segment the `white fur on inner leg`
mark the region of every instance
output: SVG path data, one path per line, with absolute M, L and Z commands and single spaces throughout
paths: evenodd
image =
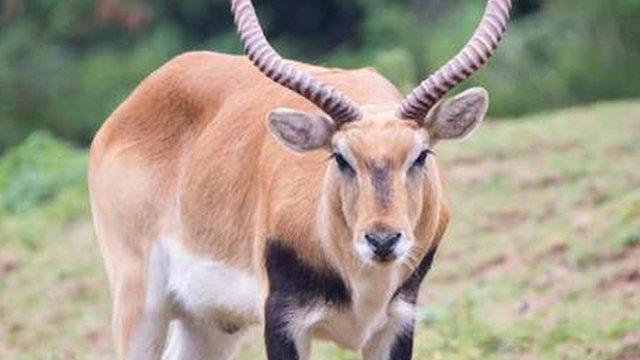
M 287 316 L 289 318 L 287 331 L 296 345 L 296 348 L 298 352 L 298 359 L 303 360 L 309 359 L 311 354 L 311 341 L 313 328 L 327 316 L 327 308 L 321 305 L 317 305 L 309 308 L 298 309 L 294 309 L 289 312 Z
M 159 245 L 154 245 L 151 250 L 147 271 L 147 287 L 144 308 L 132 340 L 129 358 L 134 359 L 157 359 L 162 353 L 164 347 L 168 325 L 171 317 L 171 309 L 169 299 L 167 293 L 167 270 L 168 260 L 166 254 Z
M 396 299 L 390 305 L 388 323 L 370 339 L 363 350 L 363 360 L 389 360 L 393 344 L 399 336 L 404 336 L 407 332 L 411 330 L 410 326 L 412 326 L 414 317 L 414 306 L 400 299 Z
M 180 360 L 184 359 L 195 360 L 227 360 L 232 359 L 236 352 L 240 341 L 244 335 L 244 331 L 239 331 L 232 333 L 225 332 L 215 324 L 186 322 L 182 320 L 174 320 L 171 324 L 169 332 L 169 339 L 167 343 L 167 347 L 162 357 L 163 360 Z

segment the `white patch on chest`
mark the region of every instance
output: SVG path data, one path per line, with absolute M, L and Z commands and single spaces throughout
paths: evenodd
M 168 256 L 169 270 L 167 284 L 169 293 L 174 301 L 180 306 L 181 310 L 196 318 L 227 317 L 244 322 L 253 323 L 259 322 L 261 317 L 261 290 L 259 282 L 248 271 L 232 268 L 215 261 L 194 255 L 189 253 L 172 239 L 166 239 L 161 243 Z
M 343 347 L 354 350 L 361 350 L 373 336 L 395 320 L 397 310 L 395 302 L 390 307 L 390 301 L 397 286 L 397 280 L 393 279 L 393 274 L 378 274 L 372 273 L 370 277 L 357 282 L 353 285 L 352 302 L 349 307 L 332 309 L 323 320 L 318 323 L 313 332 L 316 336 L 333 341 Z

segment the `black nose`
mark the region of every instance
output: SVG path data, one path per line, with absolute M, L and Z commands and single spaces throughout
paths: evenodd
M 391 256 L 395 247 L 402 235 L 398 232 L 379 232 L 377 233 L 369 233 L 365 234 L 365 238 L 369 244 L 372 248 L 375 255 L 379 257 L 385 259 Z

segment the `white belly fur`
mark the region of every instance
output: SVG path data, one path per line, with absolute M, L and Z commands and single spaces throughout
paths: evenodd
M 247 270 L 235 269 L 210 259 L 191 254 L 186 250 L 172 237 L 165 237 L 157 246 L 166 263 L 164 267 L 155 267 L 154 271 L 166 271 L 165 276 L 149 276 L 150 280 L 156 278 L 166 279 L 166 292 L 169 296 L 173 306 L 178 308 L 180 312 L 190 317 L 204 321 L 215 320 L 225 322 L 229 321 L 238 326 L 247 325 L 260 322 L 262 315 L 262 293 L 260 284 L 254 276 Z M 148 292 L 148 296 L 154 296 L 163 292 L 154 291 Z M 148 288 L 157 288 L 156 285 Z

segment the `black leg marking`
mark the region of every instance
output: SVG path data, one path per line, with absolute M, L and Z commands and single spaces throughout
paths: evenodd
M 269 280 L 269 294 L 265 306 L 265 341 L 269 360 L 298 360 L 299 356 L 295 342 L 288 332 L 291 319 L 289 315 L 292 310 L 300 309 L 318 304 L 325 304 L 331 306 L 345 306 L 351 302 L 351 294 L 344 282 L 337 272 L 329 271 L 318 271 L 301 261 L 296 254 L 294 249 L 281 245 L 276 239 L 269 239 L 265 254 L 266 267 Z
M 437 247 L 434 247 L 428 251 L 416 269 L 411 275 L 394 294 L 392 301 L 407 301 L 415 306 L 421 283 L 431 267 L 433 262 Z M 390 360 L 410 360 L 412 356 L 415 321 L 412 321 L 409 329 L 404 329 L 397 335 L 391 349 Z
M 409 329 L 405 329 L 397 335 L 395 340 L 392 346 L 389 360 L 411 360 L 412 356 L 413 345 L 414 329 L 414 322 L 412 322 Z
M 429 250 L 419 265 L 409 278 L 404 282 L 394 295 L 394 298 L 401 296 L 405 300 L 415 305 L 417 300 L 418 293 L 422 282 L 432 265 L 437 248 L 436 247 Z
M 294 249 L 281 245 L 278 241 L 270 240 L 267 246 L 265 257 L 270 290 L 271 294 L 278 294 L 292 300 L 298 305 L 308 305 L 313 302 L 322 301 L 331 305 L 348 305 L 351 300 L 350 292 L 347 288 L 345 283 L 338 273 L 334 271 L 318 271 L 301 261 L 297 256 Z
M 268 296 L 265 308 L 265 342 L 268 360 L 298 360 L 299 357 L 295 342 L 287 331 L 288 323 L 284 309 L 287 307 L 287 300 L 276 294 L 272 294 Z

